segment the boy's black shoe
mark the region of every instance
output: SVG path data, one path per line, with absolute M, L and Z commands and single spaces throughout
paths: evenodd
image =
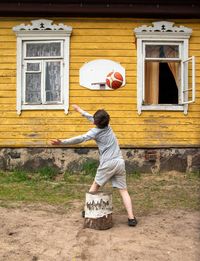
M 133 227 L 137 225 L 137 223 L 138 223 L 136 218 L 132 219 L 128 219 L 128 226 L 133 226 Z
M 82 217 L 85 218 L 85 211 L 83 209 L 82 213 Z

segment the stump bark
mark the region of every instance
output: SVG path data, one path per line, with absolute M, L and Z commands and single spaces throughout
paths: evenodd
M 88 192 L 87 194 L 86 192 L 85 211 L 84 228 L 90 228 L 99 230 L 103 230 L 111 228 L 113 226 L 112 215 L 112 194 L 103 192 L 91 193 Z

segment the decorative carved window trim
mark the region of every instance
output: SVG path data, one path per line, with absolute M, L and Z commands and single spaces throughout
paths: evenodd
M 20 114 L 22 110 L 63 110 L 68 114 L 69 102 L 69 56 L 70 40 L 70 36 L 72 31 L 72 27 L 61 24 L 53 24 L 53 20 L 42 19 L 37 20 L 32 20 L 30 24 L 27 25 L 23 24 L 13 27 L 13 31 L 16 33 L 17 39 L 17 103 L 16 107 L 17 109 L 17 113 Z M 63 58 L 62 69 L 63 73 L 62 86 L 61 86 L 63 94 L 63 99 L 62 104 L 51 104 L 31 105 L 23 104 L 22 100 L 24 89 L 23 64 L 24 60 L 23 51 L 25 41 L 63 41 Z
M 134 29 L 134 32 L 137 39 L 137 104 L 138 114 L 141 114 L 142 111 L 151 110 L 157 111 L 161 110 L 166 111 L 164 110 L 173 111 L 183 111 L 186 115 L 188 108 L 188 103 L 194 102 L 195 84 L 193 82 L 193 97 L 192 101 L 185 102 L 185 94 L 182 98 L 183 103 L 175 105 L 158 105 L 160 104 L 154 105 L 143 105 L 144 97 L 144 55 L 144 45 L 147 43 L 165 43 L 177 44 L 181 45 L 181 65 L 186 61 L 192 59 L 188 59 L 189 39 L 192 33 L 192 29 L 184 26 L 174 26 L 174 22 L 162 21 L 158 22 L 153 22 L 151 26 L 143 25 L 139 27 Z M 192 68 L 195 72 L 195 67 L 194 56 L 192 62 Z M 184 73 L 183 69 L 181 69 L 182 77 Z

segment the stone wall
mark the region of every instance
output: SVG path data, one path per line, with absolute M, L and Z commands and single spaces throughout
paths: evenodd
M 96 162 L 97 166 L 99 157 L 97 148 L 2 148 L 0 151 L 0 170 L 12 170 L 17 168 L 29 171 L 36 171 L 41 168 L 46 167 L 54 168 L 60 172 L 68 171 L 71 172 L 80 172 L 83 164 L 86 162 Z M 169 171 L 173 170 L 181 172 L 193 172 L 200 171 L 200 148 L 170 148 L 164 149 L 122 149 L 122 151 L 126 164 L 127 173 L 132 173 L 136 172 L 145 173 L 155 173 Z

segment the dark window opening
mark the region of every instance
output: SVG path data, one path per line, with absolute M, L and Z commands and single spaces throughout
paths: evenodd
M 159 66 L 159 104 L 178 104 L 178 88 L 176 82 L 172 73 L 167 63 L 160 63 Z

